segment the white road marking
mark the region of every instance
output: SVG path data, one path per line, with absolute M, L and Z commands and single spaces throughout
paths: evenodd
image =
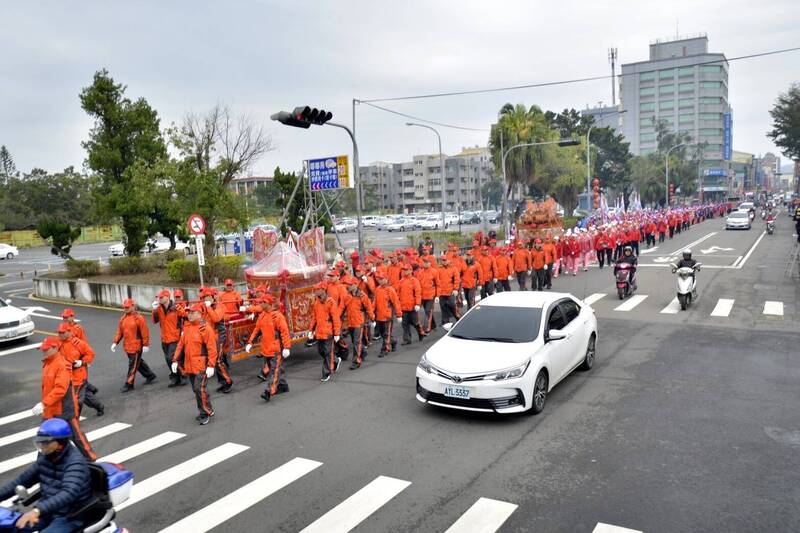
M 389 501 L 409 486 L 411 482 L 383 476 L 379 476 L 374 480 L 335 507 L 304 529 L 300 533 L 346 533 L 350 531 Z
M 659 249 L 657 245 L 656 247 L 645 249 L 640 250 L 639 254 L 642 255 L 642 254 L 646 254 L 654 252 Z
M 684 250 L 688 248 L 693 248 L 713 236 L 717 234 L 717 232 L 712 232 L 688 244 L 683 246 L 677 250 L 668 255 L 678 255 Z
M 32 462 L 36 459 L 37 453 L 34 451 L 0 462 L 0 474 L 4 473 Z M 102 438 L 130 427 L 129 424 L 116 422 L 97 429 L 86 434 L 86 436 L 90 443 L 95 440 Z
M 595 293 L 583 299 L 583 301 L 588 305 L 591 305 L 606 296 L 606 294 L 604 293 Z
M 47 309 L 43 307 L 37 306 L 28 306 L 21 308 L 31 313 L 36 312 L 45 313 L 49 313 L 51 312 Z
M 740 269 L 742 268 L 753 252 L 758 245 L 766 234 L 764 230 L 752 246 L 745 255 L 743 259 L 737 264 L 735 268 Z
M 196 533 L 204 533 L 225 522 L 241 512 L 247 509 L 322 465 L 322 463 L 302 458 L 296 458 L 217 500 L 211 504 L 161 530 L 161 532 L 179 533 L 189 531 Z
M 630 311 L 636 307 L 648 297 L 647 295 L 634 295 L 620 305 L 615 308 L 614 311 L 618 311 L 625 312 Z
M 723 317 L 728 317 L 732 310 L 735 300 L 731 299 L 719 299 L 717 303 L 710 316 Z
M 627 528 L 607 524 L 603 523 L 598 523 L 594 529 L 592 533 L 643 533 L 639 530 L 634 530 Z
M 34 416 L 31 409 L 27 409 L 27 410 L 0 418 L 0 426 L 15 422 L 30 417 Z
M 248 446 L 232 443 L 226 443 L 165 470 L 133 485 L 129 499 L 115 507 L 118 512 L 174 485 L 227 459 L 247 450 Z
M 493 533 L 497 531 L 514 511 L 517 509 L 518 505 L 486 498 L 480 498 L 477 502 L 470 507 L 445 533 Z
M 34 344 L 29 344 L 10 349 L 2 351 L 0 351 L 0 357 L 17 353 L 24 351 L 38 349 L 41 345 L 41 343 L 36 343 Z
M 679 301 L 676 296 L 665 308 L 660 311 L 660 313 L 665 314 L 677 314 L 681 309 Z
M 763 314 L 765 315 L 780 316 L 784 316 L 784 306 L 783 302 L 777 301 L 766 301 L 764 305 Z
M 704 249 L 700 250 L 701 254 L 708 255 L 708 254 L 712 254 L 719 251 L 732 251 L 735 249 L 733 248 L 721 247 L 714 245 L 716 246 L 713 246 L 708 249 Z
M 138 443 L 117 451 L 98 459 L 98 461 L 102 461 L 114 463 L 122 463 L 136 457 L 152 451 L 177 440 L 184 437 L 186 435 L 176 432 L 168 431 Z
M 38 430 L 38 426 L 33 428 L 9 435 L 0 438 L 0 447 L 13 443 L 21 441 L 35 436 Z M 85 417 L 80 417 L 81 421 L 85 420 Z
M 41 314 L 39 313 L 31 312 L 30 315 L 36 317 L 49 319 L 61 322 L 62 320 L 63 322 L 63 318 L 58 316 L 54 316 Z

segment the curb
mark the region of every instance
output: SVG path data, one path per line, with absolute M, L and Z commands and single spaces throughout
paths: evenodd
M 63 305 L 73 307 L 79 307 L 95 309 L 113 312 L 119 312 L 122 310 L 119 308 L 115 308 L 82 303 L 69 301 L 57 300 L 42 298 L 38 297 L 33 293 L 29 293 L 28 298 L 30 300 Z

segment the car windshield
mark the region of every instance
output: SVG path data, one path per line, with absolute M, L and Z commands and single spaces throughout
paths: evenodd
M 733 218 L 749 218 L 749 217 L 748 213 L 744 212 L 733 212 L 735 213 L 731 213 L 730 217 Z
M 511 307 L 484 305 L 478 304 L 468 313 L 456 323 L 449 333 L 451 337 L 469 340 L 514 343 L 532 342 L 538 337 L 542 309 L 536 308 Z

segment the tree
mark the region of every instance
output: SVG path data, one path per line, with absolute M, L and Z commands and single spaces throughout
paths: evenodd
M 18 173 L 13 158 L 5 145 L 0 146 L 0 147 L 0 185 L 5 185 L 8 178 L 16 177 Z
M 591 142 L 597 148 L 593 157 L 593 164 L 594 175 L 600 180 L 601 186 L 607 189 L 612 189 L 622 194 L 626 205 L 628 205 L 630 195 L 632 191 L 632 180 L 629 165 L 632 155 L 629 150 L 629 143 L 624 142 L 624 135 L 616 134 L 614 130 L 608 127 L 592 129 Z
M 661 158 L 655 153 L 641 156 L 635 156 L 629 161 L 630 175 L 632 183 L 640 195 L 643 204 L 647 204 L 651 203 L 656 204 L 663 202 L 664 196 L 664 183 L 663 174 L 661 168 Z
M 273 182 L 257 185 L 253 191 L 253 195 L 258 210 L 262 215 L 274 213 L 277 209 L 276 202 L 281 193 L 280 188 Z
M 495 207 L 499 206 L 502 200 L 504 189 L 502 181 L 498 179 L 490 179 L 483 184 L 480 191 L 482 202 L 488 207 Z
M 228 107 L 217 105 L 204 115 L 187 114 L 181 127 L 171 131 L 171 140 L 182 155 L 182 185 L 179 189 L 183 195 L 188 187 L 203 191 L 203 196 L 191 194 L 192 200 L 184 202 L 184 211 L 200 213 L 206 220 L 206 253 L 210 255 L 217 251 L 214 240 L 215 226 L 224 221 L 238 221 L 239 227 L 246 227 L 247 223 L 243 199 L 237 197 L 230 189 L 230 182 L 236 177 L 248 171 L 259 158 L 274 148 L 270 137 L 246 115 L 235 117 Z
M 52 219 L 44 219 L 37 224 L 37 232 L 43 240 L 50 240 L 51 248 L 51 253 L 65 259 L 73 259 L 69 254 L 73 242 L 79 238 L 81 234 L 80 228 L 72 228 L 69 224 L 56 221 Z
M 152 209 L 152 199 L 149 193 L 153 184 L 147 181 L 148 176 L 147 169 L 167 156 L 166 147 L 159 128 L 160 122 L 156 111 L 142 97 L 133 102 L 125 96 L 126 87 L 113 81 L 105 69 L 94 74 L 92 85 L 83 89 L 80 95 L 81 106 L 94 121 L 88 140 L 82 143 L 87 152 L 87 165 L 93 171 L 97 181 L 95 192 L 97 212 L 101 219 L 107 220 L 120 218 L 129 254 L 137 256 L 145 243 Z
M 578 137 L 585 137 L 589 128 L 595 123 L 594 119 L 592 115 L 583 115 L 578 111 L 574 109 L 565 109 L 560 113 L 556 113 L 549 111 L 545 112 L 545 117 L 552 128 L 559 132 L 561 138 L 564 139 Z M 596 132 L 596 129 L 591 130 Z
M 703 152 L 708 143 L 693 143 L 693 137 L 686 131 L 672 131 L 668 123 L 663 120 L 657 121 L 653 120 L 656 132 L 657 146 L 657 153 L 661 162 L 660 167 L 662 176 L 666 174 L 666 159 L 669 152 L 669 179 L 676 189 L 680 189 L 682 196 L 692 195 L 696 189 L 699 176 L 699 168 Z
M 794 82 L 785 93 L 780 94 L 770 112 L 773 122 L 773 129 L 766 134 L 785 155 L 794 161 L 800 161 L 800 84 Z
M 577 206 L 578 195 L 585 186 L 585 162 L 581 156 L 585 151 L 585 143 L 580 147 L 565 147 L 557 149 L 544 164 L 543 174 L 549 184 L 547 191 L 564 209 L 566 213 L 572 213 Z

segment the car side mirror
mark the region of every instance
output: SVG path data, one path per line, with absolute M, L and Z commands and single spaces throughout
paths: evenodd
M 565 339 L 567 336 L 566 332 L 560 329 L 550 329 L 548 332 L 548 339 L 549 341 Z
M 452 328 L 453 324 L 449 322 L 442 324 L 442 328 L 446 331 L 449 332 Z

